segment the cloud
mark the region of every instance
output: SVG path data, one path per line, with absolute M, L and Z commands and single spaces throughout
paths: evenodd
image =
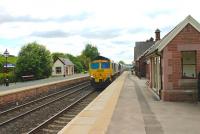
M 121 34 L 122 30 L 120 29 L 113 29 L 99 30 L 100 29 L 96 30 L 90 29 L 86 29 L 82 31 L 80 35 L 83 37 L 87 38 L 100 39 L 109 39 L 117 37 Z
M 64 38 L 70 36 L 70 34 L 60 30 L 55 30 L 51 31 L 43 31 L 39 32 L 37 31 L 32 33 L 30 36 L 40 37 L 45 38 Z
M 45 21 L 45 19 L 41 19 L 33 18 L 27 15 L 25 16 L 14 16 L 7 14 L 0 14 L 0 23 L 16 22 L 41 22 Z
M 174 12 L 176 12 L 172 9 L 156 9 L 158 10 L 153 10 L 145 14 L 147 15 L 147 16 L 153 19 L 154 19 L 160 16 L 164 16 L 168 15 L 166 16 L 173 15 Z
M 132 42 L 134 41 L 121 40 L 117 40 L 115 41 L 111 41 L 111 43 L 119 45 L 126 45 L 134 43 Z
M 59 23 L 64 22 L 77 21 L 81 21 L 86 19 L 91 15 L 87 13 L 83 13 L 76 15 L 66 15 L 59 17 L 42 18 L 37 18 L 29 16 L 31 15 L 17 16 L 13 16 L 9 14 L 5 13 L 1 13 L 0 16 L 0 23 L 5 23 L 20 22 L 34 22 L 32 23 L 37 22 L 57 22 Z
M 58 22 L 74 21 L 82 21 L 87 19 L 92 16 L 92 14 L 84 12 L 85 13 L 81 13 L 77 15 L 67 15 L 57 18 L 52 18 L 52 20 L 54 20 Z
M 113 0 L 100 0 L 102 1 L 94 0 L 85 0 L 83 5 L 83 0 L 71 0 L 73 1 L 65 0 L 18 0 L 14 5 L 12 0 L 0 0 L 0 51 L 4 50 L 8 48 L 10 53 L 17 53 L 22 45 L 28 42 L 36 41 L 43 44 L 52 52 L 58 51 L 59 52 L 70 53 L 74 55 L 79 55 L 84 48 L 85 44 L 89 42 L 97 46 L 101 54 L 115 61 L 123 60 L 127 63 L 129 63 L 133 60 L 134 54 L 134 46 L 136 41 L 144 41 L 155 36 L 155 31 L 158 27 L 161 31 L 161 38 L 165 35 L 189 14 L 190 14 L 198 21 L 200 21 L 199 8 L 199 4 L 194 0 L 190 0 L 189 5 L 187 0 L 181 0 L 181 7 L 179 0 L 153 0 L 149 1 L 143 0 L 138 1 L 128 0 L 119 1 Z
M 131 29 L 127 30 L 127 33 L 134 34 L 136 34 L 144 32 L 148 32 L 152 31 L 148 28 L 140 27 L 136 28 L 129 28 Z

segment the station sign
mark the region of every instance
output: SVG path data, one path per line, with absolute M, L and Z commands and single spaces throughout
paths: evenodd
M 7 68 L 15 68 L 15 64 L 8 63 L 7 66 Z M 5 69 L 6 68 L 6 64 L 4 64 Z

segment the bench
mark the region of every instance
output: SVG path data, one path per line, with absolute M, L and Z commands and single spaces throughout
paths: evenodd
M 29 80 L 33 80 L 34 76 L 35 75 L 24 75 L 26 76 L 21 76 L 23 81 Z

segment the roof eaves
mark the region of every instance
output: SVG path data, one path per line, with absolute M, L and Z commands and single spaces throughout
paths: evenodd
M 189 15 L 189 16 L 186 17 L 186 19 L 179 23 L 170 33 L 166 35 L 167 36 L 163 38 L 160 43 L 157 47 L 158 51 L 161 52 L 166 46 L 179 32 L 188 24 L 190 24 L 196 29 L 200 32 L 200 25 L 193 17 Z
M 58 57 L 57 60 L 60 60 L 65 66 L 65 64 L 62 58 Z

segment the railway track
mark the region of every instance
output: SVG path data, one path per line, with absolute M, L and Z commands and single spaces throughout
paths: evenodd
M 87 82 L 74 86 L 66 89 L 38 99 L 13 108 L 12 108 L 0 113 L 0 132 L 1 134 L 16 133 L 21 133 L 28 132 L 31 125 L 31 127 L 36 126 L 42 122 L 43 121 L 54 115 L 57 111 L 60 111 L 65 107 L 69 105 L 77 99 L 77 97 L 79 98 L 85 94 L 89 92 L 91 92 L 92 88 L 90 86 Z
M 57 113 L 53 116 L 28 132 L 27 134 L 50 134 L 55 134 L 57 133 L 68 123 L 81 111 L 96 97 L 99 93 L 94 91 L 91 91 L 82 97 L 78 99 L 68 106 L 62 110 Z

